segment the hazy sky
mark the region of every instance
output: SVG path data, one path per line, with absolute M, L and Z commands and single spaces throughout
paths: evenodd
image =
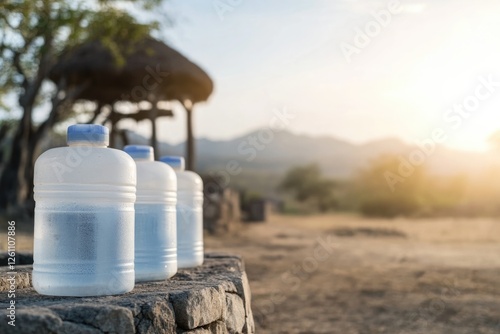
M 285 1 L 251 0 L 171 0 L 165 5 L 176 21 L 175 26 L 163 35 L 167 41 L 205 69 L 214 78 L 215 90 L 208 103 L 196 107 L 195 135 L 216 139 L 232 138 L 268 124 L 274 109 L 285 108 L 296 116 L 287 128 L 294 132 L 315 135 L 330 135 L 357 142 L 387 137 L 398 137 L 410 142 L 428 138 L 434 128 L 442 127 L 449 137 L 445 144 L 466 149 L 480 149 L 485 147 L 487 137 L 500 127 L 500 88 L 476 106 L 469 100 L 473 112 L 458 125 L 444 120 L 447 110 L 474 95 L 480 76 L 500 80 L 500 0 L 453 0 L 423 1 L 401 0 L 397 13 L 391 14 L 390 21 L 385 27 L 374 23 L 373 11 L 387 10 L 391 1 L 345 0 L 289 0 Z M 175 119 L 162 122 L 160 138 L 173 142 L 182 141 L 185 135 L 185 114 L 178 111 Z M 356 29 L 370 31 L 369 43 L 358 48 L 348 62 L 342 50 L 347 44 L 355 47 Z

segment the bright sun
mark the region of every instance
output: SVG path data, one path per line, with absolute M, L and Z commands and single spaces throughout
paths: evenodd
M 435 126 L 443 126 L 449 135 L 445 145 L 460 149 L 485 151 L 489 148 L 488 137 L 493 133 L 500 129 L 500 47 L 496 37 L 492 36 L 492 29 L 485 30 L 481 37 L 477 39 L 477 32 L 473 34 L 468 26 L 457 27 L 456 38 L 450 39 L 438 47 L 428 51 L 424 58 L 415 63 L 414 69 L 406 82 L 393 92 L 394 96 L 416 107 L 420 115 L 435 120 Z M 456 105 L 460 105 L 470 96 L 474 96 L 476 88 L 489 77 L 493 83 L 493 91 L 484 99 L 480 101 L 476 109 L 467 116 L 463 116 L 460 124 L 452 127 L 446 124 L 445 114 Z

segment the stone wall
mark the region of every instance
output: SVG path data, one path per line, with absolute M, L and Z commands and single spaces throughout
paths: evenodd
M 163 282 L 139 283 L 131 293 L 117 296 L 91 297 L 54 297 L 38 295 L 31 287 L 31 265 L 16 266 L 17 275 L 16 280 L 15 305 L 15 329 L 8 324 L 7 312 L 11 298 L 8 298 L 9 282 L 6 268 L 0 269 L 0 333 L 135 333 L 194 333 L 198 334 L 219 333 L 255 333 L 250 302 L 250 291 L 242 260 L 237 256 L 218 254 L 207 254 L 204 265 L 198 268 L 180 271 L 172 278 Z

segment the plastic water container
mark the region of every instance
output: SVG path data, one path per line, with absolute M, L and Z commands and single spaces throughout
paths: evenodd
M 128 145 L 124 149 L 137 163 L 137 198 L 135 206 L 135 262 L 136 282 L 162 280 L 172 277 L 177 271 L 177 245 L 176 222 L 176 192 L 177 184 L 175 172 L 168 166 L 160 162 L 154 161 L 153 147 L 142 145 Z
M 204 255 L 203 244 L 203 181 L 199 175 L 191 171 L 185 171 L 184 157 L 176 156 L 164 156 L 159 160 L 169 165 L 176 171 L 177 177 L 177 234 L 178 264 L 179 268 L 186 268 L 195 267 L 203 264 Z
M 62 296 L 92 296 L 121 294 L 131 291 L 134 286 L 134 206 L 136 187 L 136 168 L 133 159 L 122 151 L 108 148 L 109 137 L 107 128 L 99 125 L 76 124 L 69 127 L 67 131 L 67 142 L 69 147 L 55 148 L 47 151 L 40 156 L 35 163 L 34 178 L 35 217 L 34 242 L 33 287 L 39 294 Z

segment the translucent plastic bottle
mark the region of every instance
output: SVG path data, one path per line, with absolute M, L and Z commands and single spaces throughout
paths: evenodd
M 63 296 L 91 296 L 121 294 L 131 291 L 134 286 L 134 206 L 136 187 L 136 168 L 133 159 L 122 151 L 108 148 L 109 137 L 107 128 L 99 125 L 76 124 L 67 129 L 67 142 L 69 147 L 56 148 L 46 151 L 36 161 L 34 173 L 34 197 L 36 202 L 35 213 L 33 281 L 33 288 L 41 294 Z
M 135 206 L 135 260 L 136 282 L 145 281 L 164 280 L 173 276 L 177 271 L 177 246 L 176 223 L 176 190 L 177 184 L 175 172 L 168 166 L 154 160 L 153 148 L 145 145 L 128 145 L 124 149 L 137 163 L 137 198 Z
M 178 264 L 179 268 L 184 268 L 195 267 L 203 264 L 204 255 L 203 246 L 203 181 L 199 175 L 191 171 L 184 171 L 184 158 L 177 156 L 164 156 L 159 160 L 169 165 L 176 171 L 177 177 L 177 244 Z

